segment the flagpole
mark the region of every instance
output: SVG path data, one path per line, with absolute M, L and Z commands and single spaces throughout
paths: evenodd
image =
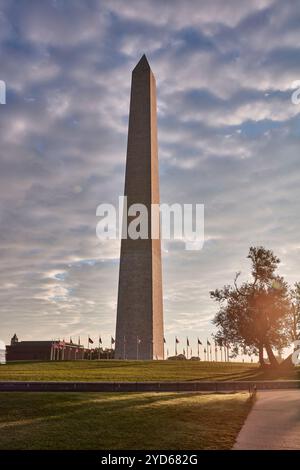
M 137 349 L 137 361 L 139 358 L 139 344 L 138 335 L 136 339 L 137 341 L 137 345 L 136 343 Z
M 177 337 L 175 337 L 175 356 L 177 356 Z
M 124 334 L 123 343 L 123 358 L 125 361 L 126 357 L 126 338 Z

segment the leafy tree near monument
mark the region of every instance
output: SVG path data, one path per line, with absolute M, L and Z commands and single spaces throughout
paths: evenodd
M 290 290 L 291 302 L 290 323 L 291 341 L 295 341 L 300 339 L 300 282 L 295 282 L 294 287 Z
M 264 356 L 264 351 L 266 351 L 271 366 L 277 367 L 279 363 L 274 353 L 291 344 L 293 320 L 292 313 L 292 306 L 294 302 L 295 314 L 300 314 L 300 284 L 295 287 L 294 299 L 292 303 L 288 286 L 284 279 L 275 273 L 280 261 L 273 252 L 262 247 L 251 247 L 248 256 L 252 264 L 251 275 L 252 279 L 238 286 L 237 282 L 240 272 L 235 275 L 233 286 L 227 285 L 210 293 L 212 299 L 218 302 L 219 310 L 215 316 L 213 322 L 217 327 L 216 341 L 222 344 L 230 344 L 233 348 L 233 355 L 237 354 L 240 347 L 245 354 L 258 354 L 261 367 L 265 365 Z

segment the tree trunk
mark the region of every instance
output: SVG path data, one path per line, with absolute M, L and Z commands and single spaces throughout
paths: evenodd
M 275 356 L 269 343 L 267 342 L 265 343 L 265 347 L 268 357 L 268 358 L 272 367 L 278 367 L 279 365 L 279 364 Z
M 259 362 L 261 367 L 264 367 L 265 365 L 265 363 L 263 355 L 263 344 L 260 344 L 259 347 Z

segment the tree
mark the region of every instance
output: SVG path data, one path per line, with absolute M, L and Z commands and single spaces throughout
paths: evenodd
M 299 339 L 300 339 L 300 282 L 296 282 L 294 285 L 294 288 L 290 290 L 291 303 L 290 320 L 290 331 L 291 341 L 293 342 Z
M 261 247 L 251 247 L 248 256 L 252 264 L 251 274 L 252 280 L 238 286 L 237 281 L 241 273 L 236 274 L 233 285 L 226 285 L 222 290 L 217 289 L 210 293 L 212 299 L 218 302 L 219 310 L 215 316 L 213 323 L 217 326 L 218 330 L 215 336 L 218 343 L 230 344 L 233 349 L 233 354 L 237 354 L 239 347 L 246 354 L 258 354 L 261 366 L 264 366 L 264 349 L 272 366 L 278 366 L 278 362 L 272 349 L 280 350 L 289 344 L 290 300 L 288 287 L 283 278 L 275 274 L 280 261 L 271 251 Z

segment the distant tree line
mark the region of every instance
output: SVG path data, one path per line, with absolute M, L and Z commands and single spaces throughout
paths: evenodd
M 89 349 L 85 349 L 84 358 L 85 359 L 93 360 L 104 359 L 114 359 L 114 349 L 110 348 L 106 348 L 98 347 L 97 348 Z

